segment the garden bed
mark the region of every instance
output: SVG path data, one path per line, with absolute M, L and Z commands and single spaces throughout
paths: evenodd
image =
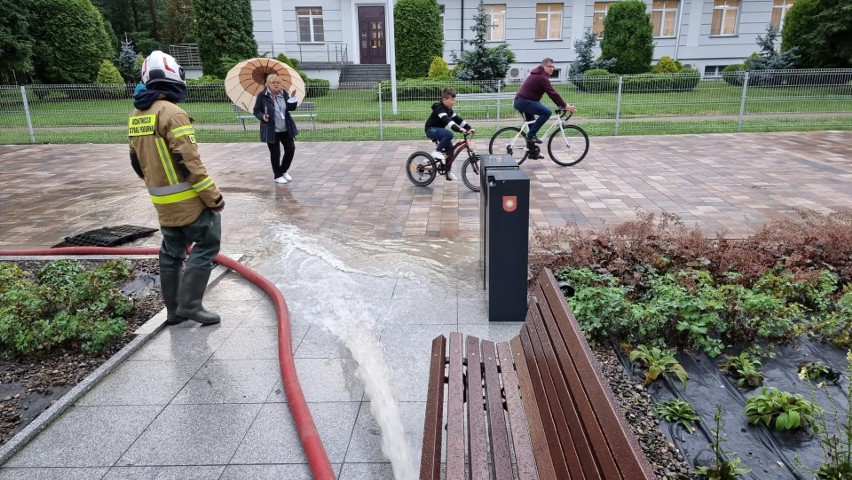
M 4 444 L 73 387 L 104 363 L 134 338 L 136 330 L 164 307 L 158 288 L 154 288 L 154 280 L 159 270 L 157 259 L 138 259 L 130 261 L 134 279 L 126 283 L 123 290 L 133 301 L 133 307 L 125 317 L 126 324 L 122 332 L 106 350 L 95 354 L 81 350 L 78 345 L 69 345 L 26 357 L 18 356 L 0 359 L 0 445 Z M 27 260 L 13 262 L 32 276 L 47 264 L 48 260 Z M 94 259 L 79 262 L 90 267 L 99 264 Z

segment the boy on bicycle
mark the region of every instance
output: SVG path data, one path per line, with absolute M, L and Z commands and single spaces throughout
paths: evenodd
M 475 133 L 474 128 L 452 110 L 456 99 L 456 91 L 452 88 L 447 88 L 443 90 L 441 101 L 432 104 L 432 112 L 425 124 L 425 133 L 428 138 L 438 141 L 436 151 L 432 153 L 432 157 L 438 160 L 446 160 L 446 179 L 451 181 L 455 178 L 450 172 L 453 160 L 452 152 L 454 133 L 446 129 L 447 125 L 457 132 Z
M 545 92 L 559 108 L 572 112 L 576 110 L 572 105 L 567 104 L 551 84 L 550 77 L 554 68 L 554 62 L 552 58 L 544 58 L 539 66 L 532 70 L 516 94 L 513 107 L 523 114 L 527 122 L 536 121 L 529 125 L 529 131 L 527 137 L 527 141 L 531 148 L 530 151 L 538 156 L 536 144 L 542 144 L 541 140 L 535 135 L 551 116 L 551 109 L 540 102 Z M 539 116 L 535 120 L 535 115 Z

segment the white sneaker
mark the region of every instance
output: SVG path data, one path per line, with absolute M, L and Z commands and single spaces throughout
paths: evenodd
M 431 155 L 432 157 L 437 160 L 445 160 L 446 158 L 445 154 L 443 152 L 437 151 L 435 151 L 431 153 Z
M 446 176 L 446 180 L 451 181 L 455 180 L 455 175 L 450 172 L 447 172 Z
M 284 173 L 283 177 L 284 177 L 288 182 L 293 180 L 291 176 L 288 173 Z
M 278 184 L 286 184 L 288 183 L 287 179 L 283 176 L 282 176 L 275 179 L 274 182 Z

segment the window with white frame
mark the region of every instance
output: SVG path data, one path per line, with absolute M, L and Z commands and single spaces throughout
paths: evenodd
M 602 38 L 604 34 L 604 19 L 608 11 L 609 6 L 615 2 L 594 2 L 593 19 L 593 32 L 597 38 Z
M 717 36 L 729 36 L 736 35 L 736 30 L 739 7 L 739 0 L 714 0 L 713 14 L 710 34 Z
M 774 0 L 773 5 L 770 22 L 775 31 L 780 32 L 783 26 L 784 18 L 796 0 Z
M 485 38 L 486 41 L 505 41 L 505 28 L 506 4 L 494 4 L 492 5 L 484 5 L 484 8 L 486 16 L 486 22 L 487 28 Z
M 674 37 L 676 33 L 676 21 L 679 4 L 679 0 L 654 0 L 652 4 L 652 11 L 653 37 Z
M 439 4 L 440 12 L 440 23 L 443 29 L 444 24 L 445 10 L 445 5 L 441 4 L 440 6 Z
M 561 39 L 562 35 L 562 13 L 564 7 L 562 3 L 540 3 L 536 5 L 536 13 L 535 36 L 536 40 L 550 40 Z
M 296 11 L 299 37 L 299 41 L 303 43 L 311 43 L 324 42 L 324 33 L 322 11 L 322 7 L 297 7 Z
M 721 77 L 722 72 L 725 67 L 724 65 L 711 65 L 709 66 L 705 66 L 704 71 L 704 78 L 710 78 Z

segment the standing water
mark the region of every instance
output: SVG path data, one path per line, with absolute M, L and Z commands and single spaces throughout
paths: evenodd
M 361 379 L 370 402 L 370 410 L 381 431 L 381 446 L 384 456 L 390 461 L 396 480 L 416 480 L 417 474 L 403 426 L 399 406 L 391 384 L 392 376 L 379 341 L 379 321 L 387 308 L 388 298 L 381 298 L 380 289 L 391 295 L 397 277 L 443 279 L 441 264 L 433 260 L 416 257 L 373 242 L 369 245 L 360 244 L 353 250 L 334 243 L 336 250 L 355 264 L 358 260 L 373 259 L 364 265 L 352 267 L 313 238 L 306 238 L 294 228 L 286 228 L 279 236 L 279 243 L 287 249 L 273 267 L 285 270 L 284 289 L 298 296 L 293 312 L 330 332 L 346 346 L 357 363 L 357 375 Z M 365 254 L 365 249 L 374 251 Z

